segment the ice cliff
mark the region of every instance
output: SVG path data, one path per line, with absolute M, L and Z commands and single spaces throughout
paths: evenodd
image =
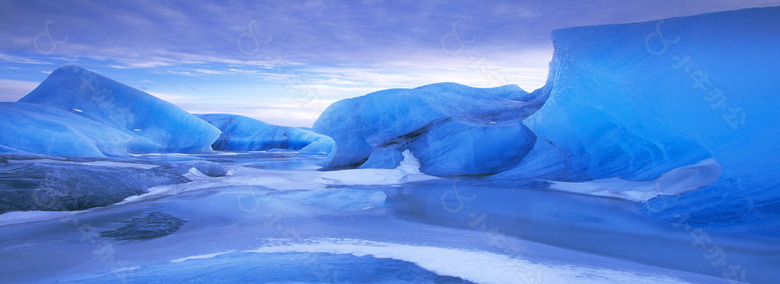
M 517 167 L 500 175 L 504 178 L 528 178 L 541 177 L 560 180 L 585 180 L 618 177 L 631 180 L 651 180 L 672 169 L 693 164 L 711 157 L 722 167 L 721 177 L 707 187 L 676 197 L 658 197 L 646 203 L 644 211 L 670 219 L 683 218 L 699 224 L 734 222 L 746 219 L 776 217 L 780 210 L 780 176 L 776 173 L 780 165 L 780 144 L 776 138 L 780 131 L 780 106 L 777 75 L 780 71 L 780 7 L 723 12 L 641 23 L 572 28 L 553 31 L 552 37 L 555 50 L 547 83 L 541 92 L 550 98 L 540 110 L 524 121 L 538 138 L 536 146 Z M 664 186 L 653 188 L 663 195 Z

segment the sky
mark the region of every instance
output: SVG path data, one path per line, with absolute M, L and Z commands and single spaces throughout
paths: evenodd
M 516 84 L 528 91 L 542 87 L 547 77 L 547 67 L 553 53 L 550 32 L 555 29 L 580 26 L 637 22 L 753 7 L 779 6 L 780 0 L 664 0 L 652 1 L 610 0 L 524 1 L 520 0 L 470 1 L 120 1 L 0 1 L 0 101 L 16 101 L 31 91 L 55 69 L 64 65 L 75 64 L 169 101 L 193 113 L 231 113 L 249 116 L 274 124 L 293 126 L 309 126 L 328 105 L 339 100 L 391 88 L 411 88 L 438 82 L 454 82 L 476 87 L 496 87 L 505 83 Z

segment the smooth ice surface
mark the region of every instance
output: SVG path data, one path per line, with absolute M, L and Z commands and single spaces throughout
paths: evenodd
M 780 24 L 780 7 L 773 7 L 714 13 L 696 16 L 640 23 L 562 29 L 553 32 L 554 55 L 547 84 L 540 92 L 550 95 L 545 105 L 525 122 L 539 138 L 528 159 L 511 171 L 516 177 L 525 178 L 538 174 L 550 179 L 575 181 L 618 177 L 629 180 L 652 180 L 673 169 L 694 164 L 711 157 L 723 168 L 720 178 L 705 188 L 685 194 L 678 199 L 650 200 L 653 208 L 666 207 L 660 212 L 649 212 L 670 219 L 690 213 L 690 222 L 697 224 L 734 224 L 755 219 L 772 222 L 780 213 L 780 176 L 776 169 L 780 168 L 780 146 L 776 137 L 780 130 L 780 116 L 776 74 L 780 74 Z
M 530 150 L 537 138 L 520 121 L 538 108 L 545 99 L 526 92 L 515 85 L 484 89 L 474 88 L 452 83 L 440 83 L 411 89 L 390 89 L 336 102 L 329 107 L 314 124 L 314 131 L 330 136 L 335 140 L 336 144 L 327 161 L 326 168 L 332 169 L 349 168 L 393 168 L 397 166 L 404 150 L 411 150 L 420 161 L 424 173 L 441 176 L 493 174 L 507 169 L 518 163 Z
M 322 172 L 310 168 L 315 159 L 302 164 L 293 153 L 187 155 L 193 160 L 224 160 L 228 175 L 212 178 L 192 169 L 185 176 L 194 182 L 176 185 L 166 192 L 100 208 L 51 215 L 38 212 L 14 212 L 0 229 L 0 282 L 97 282 L 126 281 L 131 283 L 197 281 L 277 282 L 291 281 L 316 282 L 329 276 L 343 282 L 363 282 L 373 278 L 428 283 L 457 282 L 461 279 L 478 283 L 628 283 L 718 283 L 725 267 L 709 265 L 712 260 L 701 257 L 708 250 L 693 246 L 690 232 L 639 213 L 636 203 L 534 188 L 485 186 L 481 178 L 435 178 L 414 182 L 375 180 L 374 184 L 352 184 L 348 177 L 356 181 L 360 177 L 405 172 L 407 177 L 414 176 L 414 154 L 410 151 L 402 154 L 408 158 L 396 169 L 362 169 Z M 770 283 L 780 245 L 775 241 L 736 232 L 707 230 L 712 241 L 727 251 L 729 264 L 741 264 L 749 273 L 747 279 L 754 283 Z M 249 168 L 238 164 L 256 164 L 262 160 L 292 163 L 286 170 Z
M 283 149 L 298 150 L 302 153 L 311 154 L 329 154 L 335 142 L 330 138 L 312 131 L 294 127 L 288 127 L 273 125 L 251 118 L 239 115 L 227 114 L 196 114 L 197 117 L 204 120 L 218 128 L 222 133 L 212 146 L 213 150 L 228 151 L 253 151 L 275 149 Z
M 219 130 L 176 106 L 146 93 L 77 66 L 64 66 L 51 73 L 48 78 L 29 94 L 18 101 L 22 103 L 42 105 L 36 111 L 40 113 L 37 117 L 44 116 L 33 125 L 28 125 L 26 120 L 16 118 L 8 123 L 15 123 L 28 131 L 16 131 L 20 136 L 3 138 L 5 140 L 14 139 L 18 140 L 14 145 L 22 144 L 18 150 L 40 154 L 78 156 L 125 156 L 129 153 L 171 152 L 184 153 L 208 152 L 212 143 L 219 135 Z M 30 129 L 37 129 L 38 125 L 45 132 L 59 132 L 57 142 L 49 135 L 36 135 Z M 53 148 L 59 147 L 52 145 L 57 143 L 68 144 L 79 144 L 67 151 L 65 146 L 52 151 L 44 146 L 26 146 L 30 145 L 46 145 Z M 81 120 L 53 111 L 52 107 L 95 122 L 86 124 Z M 40 126 L 53 116 L 57 116 L 63 118 L 51 127 Z M 80 145 L 91 139 L 95 143 L 90 147 Z M 99 136 L 95 133 L 106 133 Z

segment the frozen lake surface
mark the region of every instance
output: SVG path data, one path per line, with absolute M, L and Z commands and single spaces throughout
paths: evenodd
M 227 177 L 210 177 L 192 169 L 185 175 L 193 182 L 153 187 L 148 194 L 130 197 L 117 204 L 74 212 L 9 212 L 0 216 L 0 282 L 128 282 L 132 283 L 167 282 L 282 282 L 315 283 L 321 282 L 510 283 L 729 283 L 729 268 L 740 264 L 749 282 L 772 283 L 780 266 L 780 243 L 776 238 L 744 234 L 738 229 L 695 228 L 682 221 L 672 223 L 641 213 L 637 202 L 549 190 L 549 183 L 535 181 L 506 183 L 476 178 L 436 178 L 418 173 L 410 163 L 395 169 L 365 169 L 330 172 L 316 171 L 323 157 L 286 152 L 239 153 L 143 155 L 119 161 L 64 162 L 44 159 L 23 161 L 29 163 L 87 164 L 93 167 L 151 168 L 168 161 L 204 160 L 217 162 L 227 168 Z

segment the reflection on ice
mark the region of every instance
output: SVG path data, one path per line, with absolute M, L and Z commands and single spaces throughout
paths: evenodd
M 385 193 L 379 190 L 365 189 L 332 188 L 313 191 L 302 191 L 288 192 L 275 195 L 275 197 L 303 204 L 310 205 L 335 211 L 346 212 L 354 212 L 383 207 L 386 197 Z

